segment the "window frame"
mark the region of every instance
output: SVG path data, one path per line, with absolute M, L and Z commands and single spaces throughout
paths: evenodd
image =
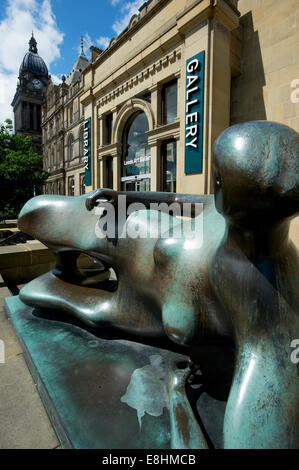
M 171 124 L 176 118 L 178 114 L 178 82 L 177 78 L 175 78 L 167 82 L 162 85 L 161 94 L 161 115 L 162 125 L 164 125 Z M 167 119 L 167 111 L 166 106 L 167 108 L 166 97 L 166 92 L 165 94 L 166 89 L 172 86 L 176 84 L 176 114 L 173 120 L 168 122 Z
M 160 153 L 161 157 L 160 162 L 161 162 L 160 183 L 161 191 L 164 192 L 168 192 L 167 188 L 165 188 L 165 173 L 166 169 L 165 162 L 167 159 L 167 144 L 171 143 L 175 144 L 175 170 L 176 168 L 175 175 L 176 176 L 175 183 L 175 191 L 172 192 L 176 193 L 177 191 L 177 140 L 173 138 L 168 138 L 170 139 L 166 139 L 161 142 Z

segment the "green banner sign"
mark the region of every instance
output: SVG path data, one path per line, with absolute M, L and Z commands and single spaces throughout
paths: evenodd
M 205 56 L 205 51 L 203 51 L 190 58 L 186 62 L 186 84 L 185 119 L 185 174 L 200 173 L 203 169 L 203 129 L 204 107 L 204 78 Z
M 85 185 L 87 186 L 91 185 L 91 119 L 90 117 L 84 120 L 84 132 L 83 137 L 84 141 L 83 146 L 84 157 L 85 179 Z

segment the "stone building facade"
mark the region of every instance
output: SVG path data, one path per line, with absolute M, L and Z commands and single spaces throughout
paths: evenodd
M 230 101 L 231 79 L 240 73 L 240 41 L 236 31 L 240 22 L 236 0 L 224 0 L 215 2 L 187 0 L 150 0 L 141 7 L 138 15 L 133 16 L 127 28 L 116 38 L 112 39 L 108 48 L 83 71 L 84 91 L 81 96 L 85 118 L 91 118 L 91 183 L 87 189 L 109 186 L 119 190 L 175 191 L 185 193 L 208 193 L 212 191 L 210 163 L 212 144 L 219 133 L 230 125 Z
M 299 85 L 298 62 L 299 53 L 298 2 L 291 0 L 280 2 L 269 0 L 152 0 L 145 3 L 131 20 L 127 28 L 116 38 L 112 39 L 107 49 L 83 71 L 84 91 L 81 96 L 85 118 L 91 118 L 91 183 L 87 189 L 102 187 L 127 190 L 175 191 L 185 193 L 209 193 L 213 191 L 211 180 L 211 155 L 213 143 L 220 132 L 230 125 L 247 120 L 266 119 L 282 122 L 299 131 Z M 199 55 L 203 57 L 200 61 L 201 73 L 188 63 Z M 138 140 L 132 137 L 138 132 Z
M 42 113 L 43 151 L 44 157 L 44 168 L 50 174 L 45 186 L 45 192 L 49 194 L 54 194 L 79 195 L 85 193 L 85 180 L 83 156 L 83 133 L 84 121 L 83 108 L 80 102 L 80 98 L 83 91 L 83 83 L 81 79 L 82 70 L 90 63 L 84 53 L 82 44 L 80 54 L 76 61 L 70 74 L 67 78 L 63 77 L 63 82 L 59 85 L 55 85 L 51 82 L 48 87 Z
M 296 27 L 299 11 L 297 0 L 274 1 L 270 0 L 149 0 L 142 5 L 138 14 L 132 17 L 127 27 L 117 38 L 113 38 L 105 51 L 91 47 L 90 62 L 78 58 L 70 76 L 58 87 L 52 84 L 48 88 L 47 101 L 43 116 L 43 129 L 45 168 L 51 173 L 46 191 L 78 196 L 84 191 L 84 178 L 87 178 L 86 192 L 101 186 L 121 190 L 175 191 L 185 193 L 211 193 L 213 189 L 211 179 L 211 156 L 213 143 L 221 131 L 233 124 L 247 120 L 266 119 L 281 122 L 299 130 L 299 84 L 298 63 L 299 31 Z M 85 122 L 89 127 L 84 132 Z

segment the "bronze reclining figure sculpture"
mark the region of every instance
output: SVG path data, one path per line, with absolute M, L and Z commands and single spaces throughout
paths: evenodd
M 297 448 L 299 443 L 298 422 L 298 366 L 291 361 L 291 341 L 299 336 L 298 252 L 288 237 L 289 222 L 299 211 L 299 137 L 295 131 L 284 125 L 263 121 L 235 125 L 223 132 L 215 142 L 213 160 L 214 197 L 160 193 L 124 193 L 103 189 L 79 197 L 39 196 L 29 201 L 18 216 L 20 229 L 40 240 L 56 254 L 57 262 L 54 270 L 28 283 L 20 292 L 20 299 L 28 305 L 64 311 L 95 327 L 113 326 L 141 337 L 169 337 L 173 342 L 186 346 L 192 359 L 204 369 L 207 356 L 202 356 L 203 349 L 212 345 L 234 345 L 235 350 L 233 378 L 230 385 L 223 426 L 223 448 Z M 152 211 L 149 204 L 153 202 L 177 203 L 181 205 L 187 202 L 203 203 L 203 239 L 194 238 L 191 244 L 184 238 L 160 237 L 142 238 L 121 237 L 122 230 L 146 224 Z M 208 447 L 207 443 L 185 395 L 185 380 L 191 372 L 187 370 L 171 371 L 170 398 L 172 414 L 172 443 L 174 447 Z M 124 222 L 116 227 L 115 236 L 102 238 L 96 236 L 99 219 L 95 206 L 104 207 L 109 202 L 115 206 L 119 195 L 126 196 L 126 204 L 141 202 L 147 208 L 132 213 Z M 91 255 L 102 263 L 104 273 L 112 267 L 117 276 L 117 288 L 106 289 L 105 284 L 89 285 L 77 266 L 77 258 L 81 252 Z M 157 225 L 166 227 L 172 216 L 161 212 Z M 216 367 L 217 360 L 214 356 L 211 367 Z

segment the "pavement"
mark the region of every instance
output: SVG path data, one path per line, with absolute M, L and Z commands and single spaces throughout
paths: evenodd
M 56 449 L 61 447 L 54 430 L 50 422 L 37 391 L 36 386 L 27 367 L 20 344 L 17 339 L 10 321 L 4 309 L 4 298 L 12 294 L 7 287 L 0 287 L 0 340 L 4 341 L 5 351 L 4 358 L 5 362 L 1 363 L 2 359 L 0 355 L 0 449 Z

